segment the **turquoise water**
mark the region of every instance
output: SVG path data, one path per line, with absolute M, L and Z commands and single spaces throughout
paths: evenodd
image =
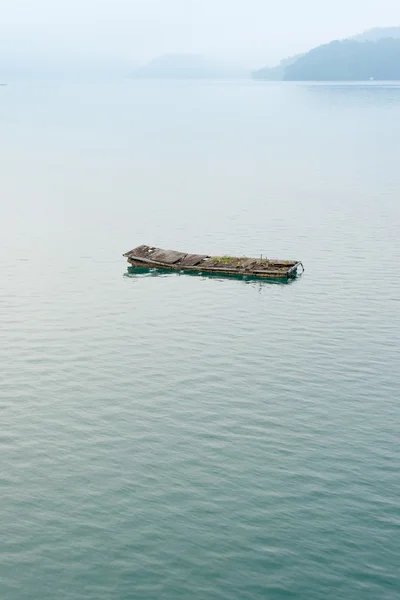
M 400 443 L 399 439 L 400 227 L 400 85 L 276 85 L 248 83 L 123 83 L 16 83 L 0 90 L 0 169 L 2 218 L 0 224 L 1 414 L 0 451 L 0 597 L 8 600 L 211 599 L 398 600 L 400 593 Z M 142 243 L 206 253 L 263 255 L 304 261 L 305 276 L 288 285 L 175 275 L 129 274 L 122 253 Z

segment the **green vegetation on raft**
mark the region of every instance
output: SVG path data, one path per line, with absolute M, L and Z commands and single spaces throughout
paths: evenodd
M 237 262 L 241 260 L 240 259 L 236 257 L 233 257 L 225 255 L 226 256 L 223 256 L 211 257 L 211 260 L 219 264 L 229 264 L 233 262 Z
M 243 266 L 243 262 L 250 260 L 246 257 L 234 257 L 225 255 L 223 256 L 210 257 L 212 258 L 209 260 L 218 265 L 235 267 L 239 268 Z M 255 266 L 268 268 L 270 265 L 268 259 L 254 259 L 253 265 Z

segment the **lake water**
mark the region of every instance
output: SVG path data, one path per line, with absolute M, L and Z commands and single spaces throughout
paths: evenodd
M 301 600 L 397 600 L 400 595 L 400 407 L 399 403 L 400 339 L 400 84 L 332 85 L 190 82 L 16 82 L 0 90 L 0 175 L 1 189 L 0 256 L 1 381 L 0 484 L 0 597 L 5 600 L 246 600 L 295 598 Z M 290 285 L 169 274 L 129 276 L 122 253 L 142 243 L 203 253 L 260 255 L 304 261 L 306 273 Z

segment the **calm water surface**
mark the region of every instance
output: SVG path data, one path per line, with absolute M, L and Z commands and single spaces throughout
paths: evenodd
M 0 259 L 1 380 L 0 485 L 0 597 L 9 600 L 209 599 L 396 600 L 400 597 L 400 408 L 399 404 L 400 274 L 400 85 L 290 85 L 243 83 L 122 83 L 16 83 L 0 90 L 0 180 L 1 184 Z M 263 255 L 304 260 L 305 276 L 289 285 L 173 275 L 129 276 L 122 254 L 140 242 L 204 253 Z

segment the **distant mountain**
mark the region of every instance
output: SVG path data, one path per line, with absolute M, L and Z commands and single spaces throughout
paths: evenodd
M 361 34 L 354 36 L 352 39 L 356 41 L 369 41 L 374 42 L 378 41 L 382 39 L 392 38 L 396 39 L 400 38 L 400 27 L 387 27 L 385 28 L 375 28 L 367 31 Z
M 369 79 L 382 80 L 400 80 L 400 39 L 387 38 L 374 42 L 358 42 L 354 40 L 335 41 L 315 48 L 296 61 L 285 69 L 284 79 L 288 81 L 364 81 Z
M 218 64 L 203 56 L 186 54 L 170 54 L 161 56 L 151 61 L 147 64 L 135 70 L 132 75 L 136 78 L 147 79 L 216 79 L 241 78 L 250 76 L 250 70 L 228 66 Z
M 255 79 L 267 80 L 271 81 L 284 80 L 285 71 L 286 67 L 296 62 L 304 54 L 300 54 L 295 56 L 284 59 L 275 67 L 266 67 L 256 70 L 252 71 L 252 77 Z
M 294 81 L 305 80 L 349 80 L 384 79 L 391 80 L 400 79 L 399 71 L 396 66 L 399 62 L 398 47 L 397 43 L 400 39 L 400 27 L 389 27 L 372 29 L 347 40 L 332 42 L 313 49 L 307 53 L 295 56 L 281 61 L 278 66 L 270 68 L 266 67 L 252 72 L 253 79 Z

